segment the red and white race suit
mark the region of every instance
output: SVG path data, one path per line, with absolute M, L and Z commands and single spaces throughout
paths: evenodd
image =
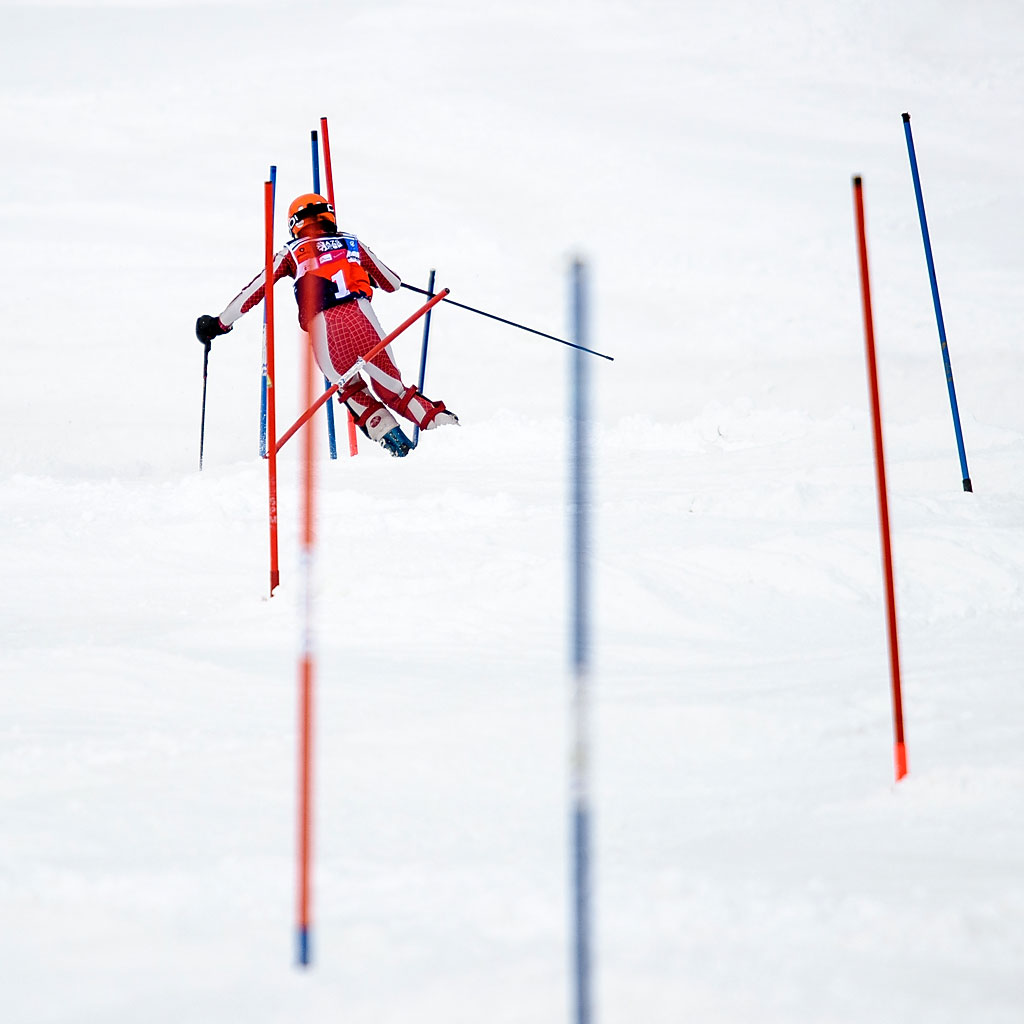
M 352 234 L 341 233 L 292 239 L 274 256 L 273 283 L 286 276 L 293 278 L 301 328 L 309 334 L 318 365 L 331 382 L 336 384 L 357 361 L 386 335 L 369 304 L 374 286 L 393 293 L 401 284 L 400 278 Z M 364 365 L 373 393 L 359 375 L 353 376 L 338 395 L 350 409 L 357 425 L 375 441 L 397 424 L 383 408 L 382 402 L 423 429 L 430 429 L 436 416 L 445 410 L 444 402 L 434 402 L 419 393 L 416 387 L 403 385 L 389 346 Z M 265 268 L 218 315 L 225 329 L 264 299 L 266 275 Z

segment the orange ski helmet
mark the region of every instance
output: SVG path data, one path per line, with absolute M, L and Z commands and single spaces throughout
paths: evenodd
M 336 230 L 337 223 L 333 207 L 324 196 L 313 193 L 299 195 L 290 205 L 288 212 L 288 225 L 292 237 L 296 237 L 302 226 L 310 220 L 321 219 L 327 222 Z

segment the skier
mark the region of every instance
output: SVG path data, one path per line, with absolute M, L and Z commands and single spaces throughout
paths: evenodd
M 338 230 L 334 209 L 324 196 L 310 193 L 297 197 L 289 206 L 288 221 L 291 238 L 274 257 L 273 283 L 285 276 L 293 277 L 300 327 L 309 334 L 315 357 L 324 374 L 333 383 L 340 381 L 357 361 L 386 335 L 369 304 L 374 286 L 393 293 L 402 281 L 353 235 Z M 442 402 L 429 400 L 414 386 L 405 386 L 388 347 L 363 366 L 373 392 L 358 372 L 338 391 L 338 398 L 352 413 L 355 423 L 367 437 L 383 446 L 392 456 L 405 457 L 413 445 L 387 407 L 426 431 L 440 424 L 458 425 L 458 419 Z M 266 270 L 255 277 L 217 317 L 204 314 L 196 320 L 196 335 L 204 345 L 231 330 L 234 322 L 264 299 Z

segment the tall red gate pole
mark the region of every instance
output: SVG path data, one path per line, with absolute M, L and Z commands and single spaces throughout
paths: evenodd
M 265 212 L 265 283 L 267 400 L 267 429 L 268 439 L 267 452 L 269 495 L 270 565 L 270 596 L 279 583 L 278 546 L 277 475 L 276 399 L 274 350 L 274 305 L 273 192 L 274 186 L 272 181 L 266 181 L 264 188 Z
M 858 242 L 860 276 L 865 332 L 867 365 L 872 412 L 880 529 L 885 579 L 888 639 L 889 643 L 894 731 L 894 753 L 896 782 L 908 773 L 904 734 L 894 579 L 882 432 L 880 403 L 870 290 L 862 181 L 857 175 L 853 180 Z
M 326 117 L 320 117 L 321 134 L 323 141 L 324 167 L 328 201 L 334 209 L 337 219 L 337 208 L 334 191 L 328 126 Z M 348 435 L 350 452 L 350 456 L 358 455 L 358 437 L 354 420 L 350 410 L 346 410 L 347 414 Z

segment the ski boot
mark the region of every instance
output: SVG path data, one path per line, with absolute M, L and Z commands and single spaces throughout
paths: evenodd
M 459 425 L 458 417 L 447 409 L 443 408 L 443 403 L 439 403 L 442 407 L 430 420 L 423 428 L 429 430 L 441 425 Z
M 394 457 L 405 457 L 414 447 L 410 439 L 405 435 L 400 426 L 396 425 L 379 438 L 379 442 L 384 449 Z

